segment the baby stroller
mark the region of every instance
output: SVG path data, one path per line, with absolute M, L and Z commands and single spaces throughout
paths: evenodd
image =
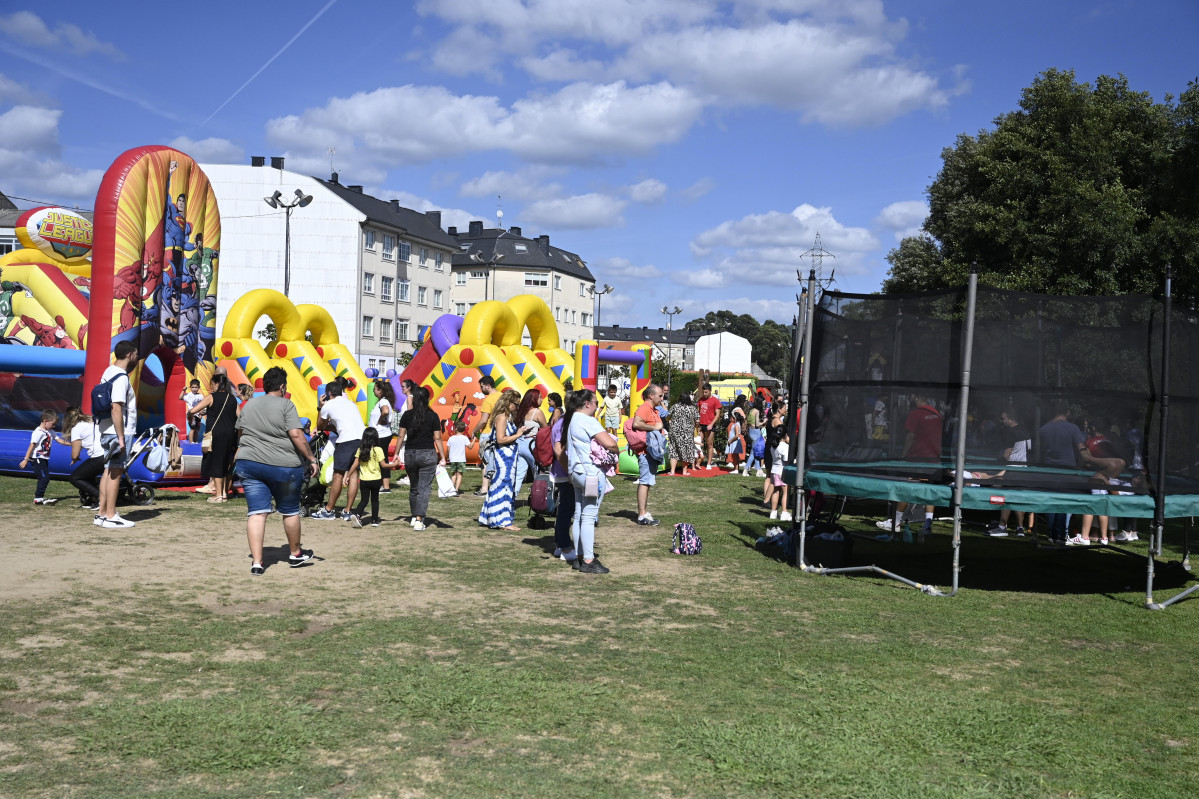
M 169 424 L 159 428 L 150 428 L 138 434 L 128 447 L 127 467 L 122 475 L 120 489 L 120 497 L 135 504 L 143 506 L 153 504 L 156 494 L 156 490 L 153 484 L 160 480 L 165 469 L 161 470 L 154 469 L 147 461 L 153 450 L 162 449 L 162 453 L 153 453 L 154 459 L 165 460 L 165 456 L 170 452 L 172 442 L 178 440 L 178 429 L 173 425 Z
M 331 447 L 327 447 L 329 440 L 328 432 L 319 431 L 310 438 L 309 443 L 311 449 L 317 459 L 320 466 L 315 476 L 306 478 L 300 497 L 300 517 L 308 517 L 318 508 L 324 505 L 326 500 L 327 486 L 321 478 L 325 470 L 325 462 L 332 457 Z M 326 448 L 331 451 L 326 454 Z

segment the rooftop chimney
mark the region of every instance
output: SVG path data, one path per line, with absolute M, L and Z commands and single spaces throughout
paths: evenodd
M 536 239 L 539 248 L 547 257 L 549 254 L 549 235 L 542 235 Z
M 426 211 L 425 214 L 429 219 L 437 228 L 441 228 L 441 211 Z
M 285 161 L 284 157 L 271 157 L 271 167 L 279 170 L 283 170 Z
M 516 226 L 513 226 L 509 228 L 510 233 L 518 237 L 522 236 L 522 232 L 520 227 Z
M 481 235 L 483 232 L 483 222 L 480 220 L 476 220 L 469 223 L 469 235 Z
M 265 157 L 261 156 L 251 156 L 251 167 L 261 167 L 265 166 Z
M 363 193 L 363 185 L 350 185 L 346 187 L 346 188 L 354 192 L 359 193 Z
M 456 226 L 450 226 L 447 231 L 448 235 L 455 237 L 459 236 L 458 235 L 458 231 Z
M 401 209 L 398 198 L 390 200 L 390 204 L 393 210 L 397 212 Z
M 339 185 L 339 176 L 337 172 L 331 172 L 331 180 L 330 182 L 336 185 Z

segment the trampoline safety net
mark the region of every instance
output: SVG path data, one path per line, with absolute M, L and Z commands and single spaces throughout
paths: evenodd
M 977 292 L 967 425 L 958 430 L 967 289 L 909 295 L 869 295 L 825 292 L 813 319 L 806 483 L 813 489 L 854 496 L 949 504 L 958 436 L 965 435 L 967 456 L 963 507 L 1009 506 L 1015 509 L 1151 517 L 1156 493 L 1164 302 L 1149 296 L 1069 297 L 1038 295 L 979 287 Z M 1194 363 L 1199 350 L 1199 317 L 1176 310 L 1172 316 L 1166 473 L 1167 516 L 1199 515 L 1199 372 Z

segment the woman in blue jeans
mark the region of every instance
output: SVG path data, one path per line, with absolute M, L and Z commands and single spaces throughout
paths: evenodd
M 568 470 L 575 497 L 575 513 L 573 521 L 572 539 L 577 555 L 576 566 L 581 573 L 605 574 L 609 572 L 594 555 L 594 537 L 597 518 L 607 480 L 591 458 L 592 440 L 613 453 L 617 452 L 618 443 L 594 417 L 598 406 L 594 392 L 584 389 L 571 394 L 567 402 L 563 426 L 563 443 L 566 448 Z
M 251 574 L 257 576 L 264 574 L 263 549 L 267 516 L 277 510 L 283 517 L 283 525 L 290 549 L 289 563 L 293 568 L 312 561 L 313 551 L 301 549 L 300 492 L 306 476 L 315 476 L 318 464 L 311 452 L 294 404 L 283 396 L 286 389 L 286 374 L 280 367 L 271 367 L 263 376 L 263 395 L 246 402 L 235 423 L 241 434 L 234 471 L 241 480 L 247 503 L 247 535 L 252 558 Z

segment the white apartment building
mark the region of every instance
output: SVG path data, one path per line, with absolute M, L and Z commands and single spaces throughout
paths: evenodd
M 439 212 L 422 213 L 364 194 L 362 186 L 341 185 L 335 172 L 328 181 L 284 170 L 283 158 L 272 158 L 270 167 L 258 156 L 248 165 L 202 164 L 217 195 L 222 221 L 218 291 L 217 334 L 222 335 L 225 313 L 235 300 L 252 289 L 268 287 L 284 292 L 285 252 L 288 247 L 286 210 L 270 207 L 263 200 L 279 190 L 282 204 L 294 202 L 301 196 L 312 196 L 311 202 L 290 212 L 290 278 L 286 293 L 295 304 L 320 304 L 331 313 L 342 343 L 349 347 L 363 368 L 394 369 L 401 355 L 412 352 L 419 329 L 450 309 L 450 262 L 458 244 L 441 229 Z
M 453 259 L 453 312 L 463 317 L 473 305 L 484 300 L 507 300 L 522 293 L 540 296 L 550 309 L 557 323 L 561 346 L 572 353 L 577 341 L 593 338 L 593 294 L 595 279 L 580 256 L 550 244 L 548 234 L 532 239 L 523 237 L 521 228 L 484 228 L 482 221 L 472 221 L 466 233 L 450 227 L 447 234 L 456 240 L 458 249 Z

